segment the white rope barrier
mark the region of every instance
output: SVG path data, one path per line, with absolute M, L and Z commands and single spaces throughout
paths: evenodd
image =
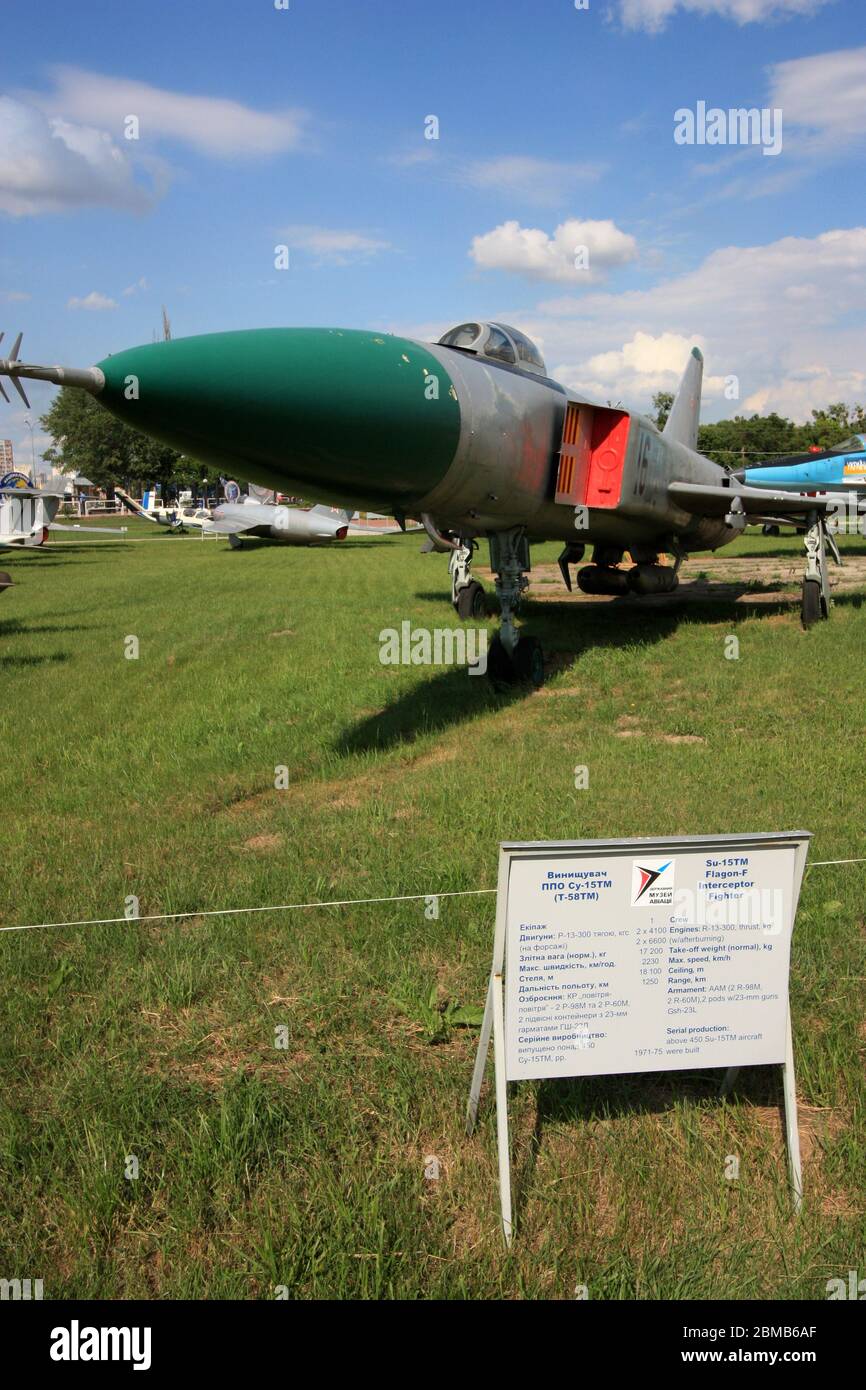
M 268 912 L 278 912 L 425 900 L 465 896 L 480 896 L 497 893 L 495 888 L 469 890 L 451 890 L 438 892 L 351 899 L 205 910 L 100 919 L 82 919 L 69 921 L 1 926 L 0 932 L 19 932 L 23 931 L 167 921 L 222 916 L 232 916 Z M 865 857 L 811 862 L 807 868 L 866 863 Z
M 310 909 L 423 900 L 438 898 L 492 894 L 496 892 L 495 888 L 472 890 L 455 890 L 443 892 L 377 897 L 348 900 L 336 900 L 183 912 L 170 914 L 153 914 L 130 917 L 118 917 L 107 919 L 84 919 L 62 922 L 27 924 L 0 927 L 0 931 L 7 932 L 60 928 L 178 920 L 182 919 Z

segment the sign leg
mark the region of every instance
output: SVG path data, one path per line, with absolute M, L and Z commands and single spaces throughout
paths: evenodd
M 801 1209 L 803 1187 L 797 1110 L 796 1087 L 793 1053 L 791 1020 L 789 1006 L 787 1020 L 786 1060 L 783 1066 L 783 1086 L 787 1147 L 790 1182 L 795 1213 Z
M 502 1226 L 506 1246 L 510 1248 L 513 1234 L 510 1161 L 510 1145 L 508 1121 L 505 1050 L 503 980 L 502 974 L 494 974 L 491 980 L 494 1022 L 494 1051 L 496 1095 L 498 1164 L 499 1168 Z
M 471 1136 L 476 1122 L 481 1087 L 488 1055 L 493 1025 L 493 978 L 491 974 L 486 999 L 485 1008 L 466 1112 L 466 1135 Z
M 731 1067 L 726 1070 L 723 1080 L 720 1093 L 723 1096 L 728 1095 L 732 1088 L 740 1071 L 740 1067 Z

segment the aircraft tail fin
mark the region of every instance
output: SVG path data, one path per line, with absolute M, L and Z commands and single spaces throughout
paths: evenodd
M 356 513 L 352 510 L 342 509 L 323 504 L 319 504 L 311 507 L 311 512 L 320 515 L 326 515 L 331 517 L 338 516 L 342 517 L 346 523 L 350 522 Z
M 151 521 L 156 521 L 156 519 L 148 509 L 146 505 L 142 506 L 137 502 L 121 486 L 114 484 L 114 491 L 115 494 L 129 510 L 142 517 Z
M 665 437 L 675 442 L 680 443 L 693 450 L 697 448 L 697 438 L 700 413 L 703 366 L 703 355 L 698 347 L 693 347 L 685 371 L 662 432 Z

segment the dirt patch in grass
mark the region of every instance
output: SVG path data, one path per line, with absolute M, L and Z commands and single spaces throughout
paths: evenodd
M 402 759 L 394 766 L 372 772 L 362 772 L 352 777 L 351 773 L 320 781 L 294 776 L 286 789 L 277 793 L 270 790 L 235 800 L 221 807 L 227 813 L 236 815 L 259 811 L 276 796 L 292 805 L 301 799 L 306 806 L 318 809 L 353 810 L 361 807 L 386 789 L 405 782 L 406 776 L 454 761 L 457 756 L 457 748 L 442 744 L 429 751 Z M 404 818 L 415 813 L 410 807 L 400 813 Z
M 668 608 L 687 603 L 721 600 L 747 604 L 798 603 L 805 561 L 785 553 L 778 556 L 700 556 L 684 561 L 679 572 L 680 584 L 673 593 L 647 596 L 606 596 L 586 595 L 576 588 L 571 594 L 564 588 L 557 564 L 534 564 L 527 594 L 533 601 L 602 606 L 614 603 L 621 607 Z M 844 551 L 842 568 L 831 566 L 831 589 L 838 595 L 866 587 L 866 556 Z M 477 577 L 491 583 L 493 577 L 488 568 L 476 567 Z M 789 621 L 789 614 L 778 614 L 774 620 L 781 623 Z
M 267 852 L 278 849 L 283 843 L 283 837 L 278 834 L 270 834 L 264 833 L 252 837 L 244 842 L 243 849 L 247 851 L 260 852 Z

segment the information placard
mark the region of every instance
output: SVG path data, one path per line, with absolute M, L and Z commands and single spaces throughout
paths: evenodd
M 720 1067 L 731 1071 L 744 1065 L 783 1064 L 791 1177 L 797 1203 L 800 1184 L 788 994 L 791 937 L 810 835 L 805 831 L 788 833 L 644 840 L 507 844 L 501 845 L 493 967 L 468 1110 L 468 1130 L 474 1125 L 490 1034 L 494 1033 L 504 1226 L 510 1240 L 510 1181 L 504 1082 L 544 1078 Z

